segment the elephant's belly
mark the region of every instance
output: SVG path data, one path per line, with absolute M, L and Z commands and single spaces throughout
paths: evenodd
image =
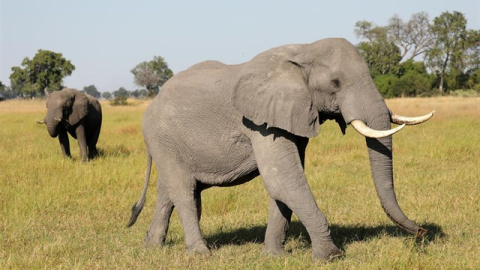
M 233 128 L 227 125 L 219 128 L 206 128 L 200 125 L 198 120 L 197 124 L 192 122 L 187 125 L 176 125 L 174 129 L 170 128 L 159 128 L 154 132 L 148 132 L 144 134 L 147 146 L 155 161 L 161 165 L 167 159 L 180 166 L 187 172 L 191 174 L 196 180 L 208 186 L 228 186 L 241 184 L 252 179 L 258 175 L 257 167 L 252 148 L 249 138 L 238 128 Z
M 234 132 L 228 136 L 214 140 L 204 140 L 201 147 L 190 149 L 194 154 L 190 160 L 192 163 L 188 164 L 197 180 L 207 185 L 220 186 L 229 186 L 241 184 L 251 180 L 258 175 L 257 166 L 249 140 Z
M 203 170 L 201 169 L 194 172 L 195 179 L 203 184 L 207 186 L 233 186 L 242 184 L 247 182 L 258 176 L 259 174 L 256 164 L 252 163 L 248 163 L 242 164 L 237 167 L 221 171 L 216 172 L 209 170 Z

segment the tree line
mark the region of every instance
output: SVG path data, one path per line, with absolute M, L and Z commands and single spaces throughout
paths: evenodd
M 161 87 L 167 80 L 173 76 L 173 71 L 169 68 L 167 63 L 162 56 L 154 56 L 151 61 L 145 61 L 140 63 L 131 70 L 134 77 L 134 83 L 139 86 L 144 88 L 129 91 L 123 87 L 111 92 L 107 91 L 100 93 L 94 85 L 84 87 L 83 91 L 97 98 L 101 97 L 105 99 L 118 98 L 126 98 L 130 97 L 139 98 L 150 98 L 155 96 L 159 92 Z
M 443 12 L 431 22 L 427 13 L 421 12 L 412 15 L 407 22 L 396 15 L 391 18 L 387 26 L 380 26 L 368 21 L 358 21 L 355 25 L 354 32 L 361 41 L 356 47 L 367 63 L 376 86 L 384 97 L 425 96 L 463 93 L 462 91 L 475 95 L 480 95 L 480 30 L 467 29 L 467 20 L 461 12 Z M 7 98 L 43 95 L 43 90 L 46 86 L 51 90 L 59 90 L 63 88 L 62 81 L 75 70 L 75 66 L 60 53 L 40 49 L 32 59 L 25 58 L 19 66 L 12 67 L 9 87 L 0 81 L 0 97 Z M 98 98 L 129 97 L 144 98 L 156 96 L 162 86 L 173 74 L 166 61 L 161 56 L 154 56 L 152 60 L 139 63 L 131 71 L 136 85 L 144 88 L 130 91 L 121 86 L 118 90 L 101 92 L 93 85 L 85 86 L 83 90 L 87 93 Z
M 47 50 L 40 49 L 32 59 L 26 58 L 22 61 L 21 65 L 12 67 L 12 72 L 10 76 L 10 86 L 4 85 L 0 80 L 0 97 L 4 99 L 8 98 L 23 97 L 32 97 L 44 95 L 44 89 L 47 88 L 51 91 L 61 90 L 65 87 L 62 84 L 64 78 L 71 75 L 75 68 L 71 61 L 64 58 L 62 54 Z M 97 98 L 101 97 L 107 99 L 122 97 L 146 98 L 155 96 L 159 91 L 161 87 L 169 78 L 173 76 L 173 72 L 168 66 L 167 62 L 161 56 L 154 56 L 153 60 L 143 62 L 134 67 L 131 71 L 134 77 L 135 84 L 144 88 L 129 91 L 122 87 L 113 91 L 106 91 L 100 92 L 95 85 L 84 86 L 83 91 Z

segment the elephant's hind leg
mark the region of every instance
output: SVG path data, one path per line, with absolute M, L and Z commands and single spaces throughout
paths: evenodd
M 284 253 L 283 246 L 285 241 L 286 233 L 288 229 L 292 215 L 292 211 L 283 203 L 270 198 L 269 214 L 269 218 L 265 238 L 265 251 L 267 254 L 280 255 Z
M 89 159 L 92 159 L 98 155 L 98 151 L 96 147 L 96 145 L 98 141 L 99 136 L 101 127 L 100 123 L 95 129 L 91 135 L 91 137 L 87 139 L 88 149 L 88 153 Z
M 184 231 L 187 250 L 189 253 L 202 254 L 209 254 L 210 252 L 202 235 L 199 224 L 201 212 L 200 205 L 200 193 L 197 189 L 197 183 L 191 174 L 184 171 L 175 164 L 170 164 L 168 169 L 169 173 L 167 183 L 167 187 L 169 196 L 178 212 Z
M 147 231 L 145 238 L 145 244 L 147 247 L 154 246 L 159 246 L 164 245 L 166 236 L 168 230 L 170 218 L 173 211 L 174 207 L 173 203 L 168 196 L 165 185 L 162 181 L 159 176 L 157 181 L 158 191 L 156 206 L 154 214 L 153 219 Z

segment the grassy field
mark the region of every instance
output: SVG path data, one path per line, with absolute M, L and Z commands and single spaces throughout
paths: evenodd
M 103 102 L 104 121 L 98 145 L 102 156 L 85 164 L 80 163 L 77 142 L 71 140 L 73 160 L 62 158 L 58 141 L 48 136 L 45 126 L 36 124 L 34 120 L 42 120 L 46 111 L 44 101 L 6 101 L 0 103 L 0 269 L 369 269 L 480 269 L 480 98 L 429 98 L 425 99 L 396 99 L 387 101 L 390 108 L 398 114 L 409 115 L 424 114 L 435 108 L 436 116 L 424 125 L 407 127 L 394 136 L 394 161 L 397 198 L 407 216 L 429 229 L 428 237 L 420 242 L 401 231 L 389 221 L 381 208 L 372 184 L 364 139 L 349 127 L 344 137 L 334 122 L 326 122 L 320 136 L 312 140 L 307 150 L 306 174 L 318 204 L 329 220 L 335 243 L 345 251 L 346 258 L 326 264 L 310 262 L 311 246 L 306 231 L 294 216 L 286 244 L 287 256 L 271 257 L 262 253 L 268 210 L 268 196 L 259 179 L 234 188 L 213 188 L 203 193 L 202 230 L 213 252 L 209 258 L 186 255 L 183 232 L 176 211 L 172 217 L 166 247 L 147 249 L 143 246 L 144 234 L 153 214 L 155 202 L 155 181 L 151 181 L 146 205 L 135 226 L 126 228 L 131 206 L 140 194 L 145 166 L 144 147 L 141 131 L 141 118 L 148 103 L 138 102 L 129 106 L 115 107 Z

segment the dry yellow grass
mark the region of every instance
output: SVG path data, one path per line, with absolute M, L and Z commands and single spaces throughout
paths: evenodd
M 389 108 L 399 114 L 417 115 L 423 113 L 427 113 L 432 110 L 436 110 L 435 117 L 431 120 L 435 121 L 439 121 L 453 119 L 460 117 L 469 117 L 477 115 L 478 116 L 480 112 L 480 98 L 470 98 L 448 97 L 439 97 L 437 98 L 403 98 L 386 100 Z
M 16 100 L 0 103 L 0 269 L 368 269 L 478 269 L 480 204 L 479 164 L 480 140 L 480 98 L 415 98 L 386 100 L 389 106 L 396 114 L 417 115 L 436 109 L 435 117 L 426 124 L 404 128 L 394 137 L 394 164 L 398 200 L 408 216 L 431 230 L 424 242 L 415 242 L 411 236 L 403 233 L 386 218 L 376 197 L 370 175 L 364 139 L 349 128 L 343 137 L 335 123 L 327 122 L 322 128 L 322 133 L 308 145 L 306 163 L 306 174 L 318 204 L 329 220 L 334 240 L 346 253 L 346 258 L 327 264 L 315 264 L 310 261 L 311 248 L 306 231 L 295 217 L 286 244 L 287 256 L 270 258 L 262 253 L 268 210 L 268 195 L 258 179 L 241 186 L 229 188 L 213 188 L 202 193 L 204 209 L 201 226 L 213 253 L 208 259 L 184 254 L 183 232 L 177 214 L 173 215 L 165 248 L 144 249 L 143 236 L 152 216 L 155 204 L 155 181 L 151 181 L 147 203 L 136 225 L 130 229 L 124 228 L 130 214 L 130 208 L 140 194 L 145 166 L 144 145 L 141 133 L 141 119 L 148 102 L 136 102 L 131 106 L 113 106 L 103 101 L 104 122 L 98 146 L 103 155 L 87 164 L 81 164 L 76 141 L 71 141 L 73 160 L 62 158 L 57 140 L 49 138 L 44 126 L 33 122 L 43 118 L 46 110 L 44 100 Z

